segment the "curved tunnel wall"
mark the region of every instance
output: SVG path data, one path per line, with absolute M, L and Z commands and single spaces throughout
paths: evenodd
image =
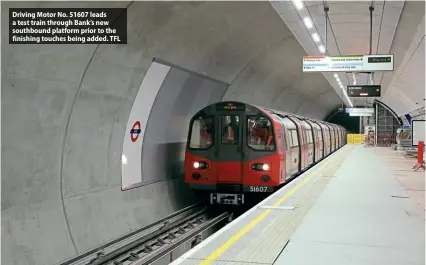
M 301 59 L 305 52 L 268 2 L 131 2 L 59 2 L 2 2 L 2 254 L 2 263 L 13 265 L 38 264 L 52 264 L 160 218 L 193 201 L 181 179 L 164 181 L 123 192 L 120 188 L 122 142 L 131 106 L 144 76 L 154 57 L 159 57 L 173 63 L 230 84 L 224 98 L 243 101 L 315 118 L 322 118 L 340 103 L 340 99 L 321 74 L 301 74 Z M 128 45 L 8 45 L 8 7 L 123 7 L 128 6 Z
M 184 154 L 189 122 L 193 115 L 202 108 L 215 102 L 220 101 L 228 86 L 227 84 L 213 80 L 172 66 L 160 88 L 150 112 L 142 147 L 142 184 L 147 184 L 174 178 L 183 177 Z M 166 65 L 171 65 L 160 60 L 155 60 L 155 64 L 162 63 Z

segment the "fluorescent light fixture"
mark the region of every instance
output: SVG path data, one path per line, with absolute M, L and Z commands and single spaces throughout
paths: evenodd
M 303 20 L 305 24 L 308 29 L 312 28 L 313 26 L 311 19 L 309 17 L 305 17 Z
M 321 44 L 318 48 L 321 53 L 324 53 L 325 51 L 325 47 L 322 45 Z
M 336 78 L 340 77 L 338 75 L 338 74 L 335 73 L 334 76 Z
M 320 40 L 319 35 L 317 33 L 313 33 L 312 36 L 312 37 L 315 42 L 319 42 Z
M 336 78 L 336 81 L 339 83 L 342 81 L 338 78 Z
M 303 8 L 303 4 L 301 0 L 293 0 L 293 2 L 297 9 L 300 10 Z

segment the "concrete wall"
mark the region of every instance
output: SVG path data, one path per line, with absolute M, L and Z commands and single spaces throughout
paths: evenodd
M 268 2 L 131 2 L 100 2 L 82 3 L 22 2 L 8 3 L 2 2 L 2 264 L 15 265 L 49 265 L 165 216 L 191 202 L 191 196 L 186 196 L 187 188 L 180 179 L 159 182 L 124 192 L 120 191 L 122 139 L 133 100 L 153 57 L 157 57 L 231 84 L 224 98 L 241 100 L 321 119 L 341 101 L 321 74 L 301 74 L 301 61 L 304 51 Z M 8 7 L 126 7 L 128 4 L 128 45 L 7 45 Z
M 420 73 L 424 73 L 425 69 L 425 1 L 405 1 L 403 10 L 400 17 L 398 25 L 391 48 L 390 54 L 394 54 L 394 71 L 384 73 L 381 82 L 382 87 L 386 88 L 382 94 L 382 101 L 396 112 L 400 116 L 404 115 L 424 105 L 425 91 L 425 75 Z

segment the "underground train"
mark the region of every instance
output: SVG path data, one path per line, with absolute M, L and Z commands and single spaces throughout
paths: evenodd
M 208 196 L 211 204 L 220 204 L 241 205 L 251 197 L 261 197 L 273 192 L 285 183 L 317 163 L 341 147 L 346 143 L 346 130 L 338 125 L 252 105 L 241 102 L 228 101 L 215 103 L 202 109 L 191 118 L 189 126 L 188 139 L 185 154 L 185 181 L 194 191 Z

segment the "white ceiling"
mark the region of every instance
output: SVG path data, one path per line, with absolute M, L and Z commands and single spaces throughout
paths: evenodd
M 369 54 L 370 32 L 370 14 L 369 7 L 372 1 L 325 1 L 329 9 L 328 14 L 329 18 L 329 22 L 327 30 L 327 47 L 329 55 L 365 54 Z M 290 1 L 271 1 L 272 5 L 283 20 L 304 48 L 309 55 L 321 55 L 317 47 L 321 44 L 325 45 L 325 14 L 323 1 L 302 1 L 303 5 L 303 9 L 297 9 L 294 2 Z M 373 21 L 372 32 L 372 54 L 389 54 L 404 3 L 404 1 L 374 1 Z M 345 98 L 340 87 L 333 76 L 333 73 L 323 73 L 325 77 L 340 96 Z M 353 74 L 339 73 L 339 76 L 344 86 L 353 84 Z M 373 102 L 374 98 L 362 99 L 351 98 L 353 105 L 365 105 Z M 356 74 L 357 84 L 368 84 L 369 77 L 364 74 Z M 303 22 L 304 17 L 309 16 L 314 24 L 312 28 L 308 29 Z M 375 84 L 382 84 L 382 73 L 378 72 L 374 74 L 374 80 Z M 315 43 L 312 37 L 313 32 L 319 33 L 321 39 L 321 43 Z M 382 97 L 386 92 L 387 88 L 382 86 Z
M 410 46 L 405 48 L 405 53 L 403 56 L 402 61 L 394 71 L 392 78 L 389 83 L 387 91 L 382 97 L 384 102 L 393 107 L 395 112 L 405 114 L 407 110 L 411 111 L 425 106 L 425 73 L 425 29 L 424 16 L 422 21 L 419 25 Z

